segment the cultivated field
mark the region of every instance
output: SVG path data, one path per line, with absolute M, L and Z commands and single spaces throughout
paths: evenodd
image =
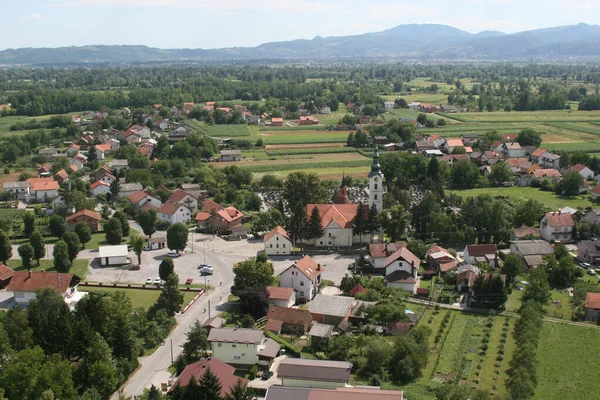
M 489 112 L 467 113 L 453 114 L 466 122 L 553 122 L 562 122 L 579 121 L 583 122 L 596 121 L 600 121 L 600 111 L 577 111 L 553 110 L 553 111 L 509 112 Z

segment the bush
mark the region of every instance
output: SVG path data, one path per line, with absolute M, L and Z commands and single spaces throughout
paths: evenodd
M 157 231 L 165 231 L 169 228 L 170 224 L 166 221 L 159 221 L 156 223 L 156 227 Z
M 251 380 L 255 379 L 258 371 L 259 370 L 259 366 L 258 364 L 254 364 L 249 373 L 249 378 L 247 379 Z
M 266 330 L 265 332 L 266 336 L 276 341 L 277 342 L 291 354 L 295 356 L 300 357 L 301 355 L 301 349 L 291 344 L 277 335 L 270 331 Z

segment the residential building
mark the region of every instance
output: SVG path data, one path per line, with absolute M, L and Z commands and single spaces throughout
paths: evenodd
M 199 202 L 199 198 L 197 194 L 180 189 L 175 192 L 169 196 L 168 201 L 172 202 L 183 203 L 190 211 L 195 212 L 198 210 Z
M 277 126 L 279 127 L 283 125 L 283 118 L 279 118 L 276 117 L 272 118 L 271 119 L 271 126 Z
M 524 261 L 528 268 L 534 268 L 538 266 L 543 262 L 543 257 L 554 254 L 554 249 L 549 243 L 543 240 L 521 240 L 517 241 L 512 241 L 510 245 L 510 252 L 523 258 Z
M 574 225 L 573 217 L 569 214 L 564 214 L 560 212 L 553 212 L 551 213 L 546 213 L 540 221 L 540 234 L 541 238 L 549 242 L 554 241 L 570 241 L 572 237 L 572 232 Z
M 57 197 L 59 184 L 51 178 L 31 178 L 26 181 L 30 183 L 30 194 L 35 197 L 37 201 L 42 202 L 46 202 L 51 200 Z
M 583 240 L 577 243 L 577 256 L 581 259 L 590 264 L 595 265 L 600 265 L 600 241 L 592 240 Z
M 77 166 L 77 168 L 81 169 L 82 168 L 86 165 L 87 161 L 87 156 L 84 155 L 80 153 L 79 153 L 74 156 L 73 156 L 69 162 L 69 164 L 71 164 Z
M 305 301 L 314 299 L 313 298 L 320 292 L 322 267 L 309 256 L 304 256 L 279 274 L 280 278 L 280 287 L 289 288 L 293 288 L 296 292 L 296 299 Z
M 60 293 L 71 310 L 74 310 L 75 306 L 80 299 L 87 295 L 87 292 L 80 292 L 77 290 L 78 280 L 73 280 L 74 275 L 70 273 L 40 272 L 14 271 L 10 281 L 6 287 L 6 292 L 12 292 L 14 300 L 17 306 L 23 307 L 27 307 L 30 301 L 37 297 L 37 291 L 45 287 L 49 287 Z
M 300 116 L 299 119 L 299 123 L 301 126 L 310 125 L 318 125 L 320 122 L 320 120 L 311 115 L 307 116 Z
M 224 398 L 230 394 L 233 387 L 239 382 L 246 385 L 250 382 L 246 379 L 235 375 L 235 368 L 213 357 L 209 357 L 207 358 L 202 358 L 197 362 L 187 365 L 169 389 L 167 393 L 171 393 L 177 385 L 185 388 L 188 384 L 192 377 L 194 377 L 196 382 L 200 381 L 208 369 L 214 374 L 216 375 L 221 385 L 221 390 L 220 394 L 221 398 Z
M 69 177 L 67 172 L 63 169 L 60 169 L 55 175 L 54 173 L 53 179 L 60 185 L 61 185 L 68 180 Z
M 545 149 L 541 148 L 537 148 L 536 150 L 531 153 L 531 161 L 536 164 L 542 164 L 542 156 L 548 151 Z
M 384 104 L 385 110 L 390 110 L 394 109 L 395 103 L 394 101 L 384 101 Z
M 282 287 L 268 286 L 267 289 L 269 296 L 269 303 L 277 307 L 290 308 L 295 304 L 296 300 L 296 291 L 292 288 L 286 288 Z
M 3 264 L 0 264 L 0 290 L 6 288 L 15 272 L 14 270 Z
M 192 212 L 184 204 L 180 204 L 176 202 L 170 202 L 168 201 L 161 206 L 159 210 L 158 215 L 159 220 L 168 222 L 169 224 L 173 224 L 178 222 L 187 223 L 191 218 Z
M 511 241 L 515 241 L 527 239 L 537 239 L 540 237 L 540 233 L 539 228 L 522 225 L 522 227 L 514 228 L 511 234 Z
M 549 169 L 535 169 L 531 174 L 532 180 L 536 180 L 541 181 L 545 179 L 549 179 L 553 184 L 559 183 L 562 177 L 562 175 L 557 169 L 551 168 Z
M 600 318 L 600 293 L 591 293 L 589 292 L 586 294 L 585 307 L 587 311 L 587 320 L 596 321 Z
M 111 185 L 103 181 L 97 181 L 90 185 L 91 191 L 93 196 L 97 196 L 101 194 L 105 194 L 106 195 L 110 193 L 111 191 Z
M 208 339 L 211 345 L 212 353 L 213 357 L 232 366 L 249 368 L 256 364 L 266 366 L 270 366 L 274 358 L 278 355 L 280 347 L 278 343 L 271 339 L 267 339 L 262 331 L 253 329 L 235 328 L 212 328 L 209 334 Z
M 264 328 L 278 335 L 281 333 L 286 333 L 298 335 L 303 335 L 307 333 L 312 322 L 312 318 L 310 312 L 304 309 L 271 306 L 268 311 L 266 318 L 267 322 Z
M 278 367 L 277 374 L 278 379 L 281 379 L 281 385 L 285 387 L 317 388 L 326 389 L 342 388 L 349 385 L 352 368 L 352 363 L 341 361 L 317 360 L 290 358 L 286 358 L 281 361 Z
M 525 150 L 521 148 L 520 144 L 517 142 L 513 142 L 511 143 L 504 143 L 503 147 L 503 151 L 506 156 L 507 157 L 512 158 L 516 158 L 523 157 L 527 154 Z
M 132 194 L 137 191 L 143 190 L 143 186 L 139 183 L 124 183 L 126 184 L 121 184 L 118 196 L 121 198 L 124 197 L 128 197 Z
M 460 147 L 465 147 L 464 144 L 460 138 L 456 138 L 454 139 L 447 139 L 443 145 L 443 149 L 449 154 L 451 154 L 455 148 Z
M 112 160 L 109 164 L 112 169 L 118 173 L 119 172 L 123 171 L 127 171 L 131 168 L 129 168 L 128 160 L 124 159 L 115 159 L 117 160 Z
M 480 245 L 468 245 L 465 250 L 463 256 L 465 263 L 476 266 L 480 263 L 485 263 L 494 268 L 499 268 L 498 257 L 498 252 L 497 248 L 495 244 L 482 244 Z
M 129 253 L 127 245 L 116 245 L 112 246 L 99 246 L 99 256 L 101 265 L 105 266 L 126 265 L 131 263 L 131 259 L 128 257 Z
M 277 226 L 277 227 L 265 235 L 263 239 L 264 246 L 264 250 L 267 255 L 290 255 L 292 250 L 292 242 L 287 232 L 281 226 Z
M 150 204 L 154 208 L 160 209 L 163 203 L 158 199 L 152 196 L 144 191 L 140 190 L 135 192 L 128 196 L 128 199 L 134 204 L 139 205 L 137 206 L 142 207 L 145 205 Z
M 103 160 L 108 153 L 110 153 L 111 149 L 111 148 L 110 144 L 99 144 L 94 146 L 95 152 L 96 150 L 96 155 L 98 160 Z
M 588 167 L 582 164 L 577 164 L 569 168 L 569 172 L 575 172 L 579 173 L 582 177 L 584 179 L 593 179 L 594 175 L 594 171 L 593 171 Z
M 67 227 L 70 231 L 74 231 L 76 225 L 83 222 L 87 224 L 90 228 L 92 232 L 97 232 L 100 228 L 101 217 L 99 213 L 86 209 L 84 209 L 71 215 L 66 218 Z
M 230 231 L 234 228 L 240 226 L 242 222 L 243 214 L 233 206 L 224 208 L 210 199 L 203 202 L 202 211 L 197 213 L 195 219 L 200 227 L 226 232 Z
M 308 309 L 313 320 L 317 322 L 337 326 L 344 321 L 348 321 L 355 302 L 354 298 L 343 296 L 335 296 L 319 294 L 310 302 Z
M 31 183 L 27 181 L 18 181 L 16 182 L 12 181 L 8 181 L 3 183 L 4 192 L 5 190 L 11 193 L 13 199 L 25 201 L 29 201 Z
M 430 267 L 437 271 L 441 274 L 444 274 L 455 269 L 458 265 L 456 258 L 447 250 L 437 245 L 433 245 L 427 252 L 427 260 Z
M 101 181 L 106 183 L 110 185 L 112 185 L 117 179 L 109 168 L 105 166 L 104 166 L 98 170 L 95 174 L 94 177 L 97 181 Z
M 415 294 L 419 284 L 418 272 L 420 265 L 420 259 L 417 257 L 405 247 L 402 247 L 384 260 L 384 271 L 385 276 L 384 281 L 385 285 L 394 288 L 400 288 L 410 293 Z
M 403 400 L 403 391 L 382 390 L 378 388 L 352 387 L 347 387 L 332 389 L 304 388 L 298 387 L 289 387 L 274 385 L 267 389 L 265 400 L 279 400 L 283 399 L 298 400 L 306 399 L 313 400 Z
M 320 108 L 319 113 L 322 114 L 330 114 L 331 112 L 331 108 L 328 106 L 324 106 Z
M 592 200 L 598 200 L 599 197 L 600 199 L 600 184 L 598 185 L 596 185 L 591 191 L 591 196 Z
M 220 161 L 223 162 L 231 162 L 240 161 L 241 157 L 241 150 L 222 150 L 220 153 Z
M 395 243 L 374 243 L 369 245 L 369 254 L 367 258 L 370 263 L 372 264 L 376 271 L 383 271 L 385 265 L 385 261 L 389 256 L 393 254 L 397 251 L 402 247 L 406 247 L 406 242 L 397 242 Z
M 540 162 L 536 162 L 536 163 L 541 165 L 546 168 L 560 169 L 560 155 L 554 154 L 550 152 L 546 151 L 540 158 Z

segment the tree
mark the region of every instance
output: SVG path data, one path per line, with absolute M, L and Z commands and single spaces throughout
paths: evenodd
M 322 221 L 320 213 L 316 206 L 311 210 L 311 215 L 306 227 L 306 232 L 305 239 L 318 239 L 322 237 L 325 232 L 322 226 Z
M 174 250 L 178 253 L 180 251 L 184 251 L 187 246 L 188 236 L 189 233 L 186 225 L 182 223 L 178 222 L 170 226 L 167 230 L 167 245 L 170 250 Z
M 90 168 L 95 169 L 98 158 L 95 146 L 91 146 L 88 150 L 86 156 L 87 154 L 87 163 L 92 167 Z
M 138 265 L 141 265 L 141 256 L 146 243 L 144 238 L 138 234 L 134 232 L 135 234 L 130 237 L 130 243 L 132 246 L 134 253 L 137 255 L 138 259 Z
M 539 147 L 542 141 L 540 133 L 530 128 L 527 128 L 520 131 L 517 136 L 516 141 L 522 146 L 532 146 Z
M 510 167 L 507 163 L 503 162 L 496 162 L 492 167 L 492 179 L 496 185 L 501 185 L 505 182 L 511 182 L 513 177 L 512 171 Z
M 118 218 L 121 223 L 121 227 L 122 231 L 124 237 L 128 237 L 130 232 L 130 228 L 127 216 L 124 212 L 120 211 L 118 211 L 113 214 L 113 218 Z
M 577 279 L 579 273 L 579 269 L 573 261 L 573 258 L 568 254 L 557 260 L 555 256 L 548 256 L 545 260 L 545 262 L 542 266 L 548 274 L 549 282 L 555 287 L 563 288 L 568 286 Z
M 52 236 L 56 237 L 60 239 L 67 231 L 67 227 L 65 219 L 61 216 L 57 215 L 52 215 L 49 220 L 49 228 Z
M 23 219 L 23 227 L 24 225 L 23 232 L 25 237 L 29 238 L 31 234 L 32 234 L 35 228 L 35 219 L 36 219 L 34 214 L 30 212 L 29 212 L 27 213 L 26 213 Z
M 111 184 L 110 188 L 110 192 L 113 200 L 117 199 L 120 191 L 120 183 L 118 179 L 115 179 Z
M 574 196 L 579 194 L 579 188 L 583 186 L 583 177 L 577 172 L 573 171 L 565 174 L 559 184 L 559 191 L 568 196 Z
M 530 199 L 526 201 L 521 201 L 516 207 L 514 217 L 514 225 L 517 226 L 525 225 L 530 226 L 535 226 L 539 221 L 543 215 L 545 210 L 545 206 L 541 203 L 533 199 Z
M 233 267 L 233 271 L 235 275 L 234 279 L 234 283 L 231 289 L 231 293 L 237 296 L 244 290 L 248 288 L 253 288 L 270 286 L 273 281 L 274 268 L 272 263 L 262 259 L 257 259 L 256 257 L 252 257 L 246 260 L 236 263 Z
M 68 358 L 72 351 L 72 341 L 74 329 L 74 321 L 73 316 L 67 304 L 60 293 L 53 289 L 48 287 L 39 290 L 35 299 L 30 301 L 27 312 L 29 324 L 33 332 L 33 337 L 36 344 L 39 344 L 47 355 L 56 354 L 61 354 Z
M 204 373 L 201 377 L 198 384 L 202 393 L 201 400 L 219 400 L 221 399 L 220 395 L 222 388 L 219 378 L 215 375 L 209 367 L 207 367 Z
M 301 208 L 293 213 L 293 218 L 288 218 L 286 227 L 285 228 L 288 233 L 292 236 L 292 246 L 295 247 L 296 243 L 303 240 L 306 236 L 307 226 L 307 221 L 305 208 Z
M 248 287 L 239 292 L 240 309 L 243 314 L 250 314 L 255 319 L 263 318 L 267 313 L 269 305 L 269 300 L 268 302 L 269 295 L 265 286 L 261 286 L 259 287 Z
M 504 260 L 504 262 L 501 268 L 501 273 L 506 275 L 507 284 L 511 284 L 515 279 L 518 275 L 524 271 L 524 264 L 522 259 L 517 255 L 513 253 L 509 253 Z
M 193 363 L 202 357 L 205 356 L 207 351 L 210 347 L 208 340 L 208 331 L 202 326 L 198 320 L 197 320 L 191 328 L 186 334 L 186 341 L 183 345 L 183 356 L 187 364 Z
M 22 262 L 22 266 L 28 270 L 28 272 L 31 268 L 31 261 L 34 257 L 34 250 L 32 246 L 28 243 L 23 243 L 25 244 L 21 244 L 18 248 L 18 253 L 21 258 Z
M 121 244 L 122 239 L 123 235 L 120 219 L 112 217 L 105 223 L 103 227 L 105 232 L 105 236 L 107 243 L 113 245 L 117 245 Z
M 162 281 L 166 281 L 169 276 L 174 273 L 174 263 L 172 258 L 166 257 L 168 258 L 163 259 L 159 265 L 159 276 Z
M 378 232 L 380 228 L 380 223 L 378 217 L 378 212 L 377 207 L 373 204 L 369 209 L 366 225 L 367 232 L 373 235 L 373 234 Z
M 85 249 L 85 244 L 92 240 L 92 233 L 91 229 L 88 224 L 84 222 L 79 222 L 75 227 L 75 232 L 77 235 L 81 243 L 83 248 Z
M 62 240 L 67 244 L 68 252 L 69 259 L 71 263 L 76 259 L 78 254 L 81 249 L 81 243 L 77 234 L 73 232 L 67 232 L 62 236 Z
M 151 210 L 141 212 L 138 216 L 138 223 L 142 229 L 144 234 L 151 238 L 156 231 L 156 225 L 158 221 L 157 215 L 156 211 L 151 209 Z
M 184 295 L 179 289 L 179 277 L 174 273 L 169 275 L 163 285 L 163 289 L 156 302 L 153 307 L 155 312 L 161 309 L 165 310 L 170 317 L 174 316 L 176 312 L 179 312 L 183 303 Z
M 294 213 L 297 212 L 309 204 L 321 204 L 327 202 L 328 198 L 328 194 L 326 188 L 316 174 L 311 173 L 309 174 L 302 172 L 296 172 L 288 175 L 288 176 L 284 184 L 283 197 L 286 201 L 290 210 Z
M 409 336 L 400 336 L 395 338 L 394 347 L 390 355 L 388 369 L 391 376 L 395 381 L 401 382 L 405 382 L 413 380 L 420 376 L 422 369 L 427 365 L 427 343 L 417 343 L 414 337 Z
M 254 398 L 255 394 L 253 389 L 247 386 L 247 384 L 238 379 L 233 386 L 230 387 L 229 393 L 226 394 L 224 400 L 251 400 Z
M 6 264 L 7 260 L 11 258 L 12 256 L 12 246 L 10 240 L 8 236 L 4 231 L 0 230 L 0 260 L 2 260 L 3 264 Z
M 404 208 L 402 205 L 396 205 L 389 210 L 385 210 L 380 213 L 378 217 L 379 222 L 386 235 L 390 237 L 390 240 L 394 242 L 405 236 L 406 229 L 410 221 L 410 215 Z
M 529 284 L 527 285 L 522 299 L 524 305 L 527 301 L 532 300 L 542 305 L 546 305 L 551 297 L 549 284 L 548 283 L 548 275 L 544 268 L 537 268 L 530 272 L 528 279 Z
M 41 234 L 36 230 L 31 234 L 30 239 L 30 243 L 33 249 L 33 258 L 36 259 L 38 268 L 40 265 L 40 259 L 43 258 L 46 253 L 46 248 L 44 240 Z
M 367 209 L 363 203 L 359 201 L 357 208 L 357 212 L 355 216 L 352 221 L 353 235 L 358 235 L 360 243 L 362 243 L 362 235 L 368 232 L 368 223 L 367 219 L 368 217 L 368 213 Z
M 63 240 L 59 240 L 59 241 L 55 243 L 53 251 L 54 265 L 55 271 L 63 273 L 68 273 L 71 267 L 71 262 L 69 256 L 68 245 Z
M 475 187 L 478 184 L 480 175 L 479 174 L 479 170 L 476 165 L 472 162 L 468 160 L 461 160 L 454 164 L 451 170 L 451 183 L 453 187 L 466 189 Z

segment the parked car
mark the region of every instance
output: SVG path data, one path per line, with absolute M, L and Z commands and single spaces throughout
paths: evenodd
M 139 265 L 136 265 L 132 266 L 128 269 L 132 271 L 136 271 L 141 269 Z
M 592 275 L 596 275 L 596 271 L 590 268 L 587 272 L 589 273 L 587 274 L 594 276 Z
M 187 285 L 188 285 L 192 284 L 193 280 L 193 278 L 188 278 L 185 283 Z
M 271 378 L 273 376 L 273 372 L 269 371 L 265 371 L 262 375 L 261 379 L 263 380 L 267 380 Z
M 160 277 L 158 277 L 154 279 L 154 284 L 160 285 L 161 284 L 161 280 Z
M 209 264 L 198 264 L 200 265 L 196 268 L 200 270 L 201 270 L 205 268 L 213 269 L 211 268 L 213 267 Z
M 211 270 L 200 270 L 200 276 L 211 276 L 213 275 L 213 271 Z
M 153 279 L 150 277 L 148 277 L 145 283 L 146 284 L 151 284 L 153 283 Z
M 206 265 L 204 266 L 200 268 L 199 267 L 200 271 L 207 271 L 211 273 L 211 275 L 214 271 L 214 270 L 210 265 Z

